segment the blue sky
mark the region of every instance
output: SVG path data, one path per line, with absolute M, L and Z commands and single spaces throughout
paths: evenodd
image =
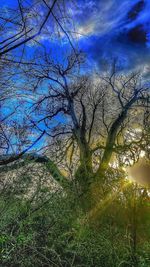
M 99 70 L 103 70 L 114 58 L 118 60 L 119 64 L 123 70 L 133 70 L 145 67 L 146 72 L 149 77 L 150 46 L 150 0 L 90 0 L 79 0 L 74 4 L 68 4 L 69 1 L 65 1 L 68 5 L 68 11 L 71 18 L 68 25 L 64 24 L 66 31 L 73 35 L 73 44 L 87 54 L 88 70 L 89 70 L 96 66 Z M 45 45 L 55 59 L 57 56 L 59 63 L 65 56 L 67 50 L 70 46 L 66 37 L 62 34 L 59 39 L 52 36 L 47 37 L 44 32 L 39 37 L 38 41 Z M 0 12 L 2 15 L 4 7 L 6 14 L 7 8 L 14 8 L 17 4 L 17 0 L 0 0 Z M 28 60 L 36 51 L 38 45 L 33 42 L 26 44 L 26 51 L 24 60 Z M 40 19 L 43 19 L 42 12 L 46 12 L 46 7 L 39 5 L 39 9 Z M 21 56 L 20 55 L 22 47 L 12 51 L 13 55 Z M 14 108 L 17 102 L 11 100 L 11 106 L 9 102 L 9 108 Z M 51 30 L 51 16 L 47 22 L 46 26 Z M 13 27 L 10 32 L 8 31 L 8 36 L 13 33 Z M 33 19 L 32 24 L 36 26 L 36 20 Z M 35 1 L 22 1 L 30 4 Z M 35 26 L 33 30 L 37 30 Z M 19 111 L 17 116 L 20 116 Z M 50 0 L 46 2 L 51 2 Z
M 100 66 L 104 64 L 112 58 L 118 58 L 122 66 L 122 67 L 130 69 L 149 64 L 150 56 L 150 1 L 148 0 L 143 1 L 133 0 L 105 0 L 98 1 L 94 0 L 90 1 L 86 1 L 79 0 L 79 8 L 74 15 L 76 19 L 77 25 L 77 31 L 81 32 L 83 35 L 79 36 L 79 44 L 82 49 L 87 52 L 89 58 L 95 62 Z
M 150 0 L 77 0 L 76 4 L 68 5 L 69 14 L 72 16 L 72 26 L 71 31 L 78 32 L 72 37 L 77 38 L 78 47 L 85 52 L 92 65 L 96 65 L 100 67 L 104 67 L 110 59 L 116 58 L 123 68 L 132 69 L 149 64 L 150 56 Z M 54 51 L 60 52 L 59 47 L 67 47 L 67 40 L 59 39 L 51 41 L 50 37 L 47 41 L 43 34 L 40 41 L 46 43 L 46 46 L 50 48 Z M 1 0 L 0 5 L 1 7 L 12 8 L 17 4 L 17 0 Z M 47 23 L 47 27 L 51 27 L 51 17 Z M 66 30 L 70 30 L 70 23 L 68 27 L 66 25 Z M 44 8 L 41 4 L 41 15 Z M 30 47 L 30 51 L 32 54 L 32 47 Z M 22 1 L 27 3 L 29 1 Z M 66 1 L 67 4 L 70 1 Z M 52 2 L 49 0 L 48 3 Z

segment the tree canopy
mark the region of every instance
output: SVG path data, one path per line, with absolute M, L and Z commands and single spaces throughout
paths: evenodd
M 127 70 L 122 68 L 120 61 L 115 58 L 110 58 L 106 67 L 90 66 L 88 56 L 79 48 L 77 38 L 78 34 L 74 28 L 72 12 L 76 7 L 75 2 L 62 0 L 46 1 L 48 0 L 30 1 L 18 0 L 1 8 L 0 15 L 0 88 L 0 163 L 1 195 L 0 199 L 1 221 L 1 233 L 0 242 L 2 249 L 2 266 L 7 267 L 53 266 L 126 267 L 148 267 L 150 262 L 149 253 L 150 245 L 149 218 L 150 154 L 150 87 L 149 78 L 141 67 Z

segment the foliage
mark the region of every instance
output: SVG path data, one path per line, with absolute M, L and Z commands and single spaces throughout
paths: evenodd
M 84 267 L 133 267 L 149 267 L 150 262 L 149 253 L 150 245 L 147 239 L 150 237 L 149 226 L 149 210 L 147 190 L 144 191 L 129 183 L 128 187 L 117 193 L 116 197 L 107 203 L 103 210 L 101 205 L 95 218 L 88 217 L 88 213 L 86 214 L 78 207 L 78 203 L 70 196 L 65 195 L 61 190 L 53 192 L 47 187 L 42 186 L 36 193 L 36 202 L 23 197 L 23 192 L 19 195 L 14 191 L 9 199 L 5 189 L 5 194 L 1 194 L 0 205 L 2 217 L 1 218 L 1 235 L 0 239 L 1 249 L 1 266 L 6 267 L 28 267 L 35 266 L 39 267 L 43 266 Z M 137 211 L 136 216 L 137 228 L 136 251 L 133 251 L 132 237 L 132 231 L 133 227 L 131 218 L 133 214 L 133 197 L 136 191 L 136 203 Z M 111 176 L 114 175 L 114 183 L 109 180 L 111 187 L 115 192 L 119 187 L 121 182 L 119 178 L 115 177 L 116 173 L 112 171 Z M 106 193 L 103 197 L 103 203 L 108 193 L 107 185 L 105 185 Z

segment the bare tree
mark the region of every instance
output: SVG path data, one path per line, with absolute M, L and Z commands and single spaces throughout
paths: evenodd
M 65 22 L 69 20 L 68 16 L 66 12 L 67 12 L 66 4 L 64 0 L 59 0 L 49 1 L 45 0 L 35 1 L 28 2 L 23 0 L 18 0 L 16 4 L 7 7 L 2 7 L 0 14 L 0 30 L 1 34 L 0 47 L 0 56 L 9 55 L 11 51 L 16 50 L 14 49 L 22 47 L 22 53 L 24 53 L 24 49 L 26 44 L 33 41 L 38 43 L 39 39 L 43 36 L 47 37 L 47 38 L 52 40 L 54 37 L 54 33 L 56 33 L 56 27 L 57 29 L 57 34 L 63 31 L 71 45 L 73 47 L 71 40 L 67 31 L 64 26 Z M 13 61 L 17 61 L 16 59 Z
M 41 56 L 41 61 L 35 62 L 28 68 L 23 69 L 24 75 L 28 77 L 28 90 L 33 91 L 37 99 L 30 109 L 30 113 L 29 120 L 32 126 L 39 134 L 35 142 L 18 154 L 11 156 L 6 159 L 1 159 L 0 164 L 5 165 L 23 157 L 40 163 L 45 163 L 54 179 L 67 189 L 76 186 L 79 195 L 85 195 L 93 189 L 94 185 L 99 187 L 103 183 L 103 179 L 107 170 L 113 162 L 115 156 L 115 164 L 122 164 L 129 159 L 129 163 L 136 161 L 140 154 L 141 150 L 145 150 L 147 137 L 144 126 L 145 111 L 148 109 L 147 102 L 149 95 L 149 88 L 146 83 L 142 83 L 142 77 L 140 73 L 133 73 L 126 75 L 120 74 L 115 68 L 107 74 L 88 77 L 80 74 L 80 62 L 83 60 L 81 55 L 77 57 L 72 53 L 62 64 L 52 61 L 50 55 L 46 54 Z M 46 149 L 49 142 L 50 147 L 45 156 L 39 156 L 36 154 L 29 154 L 27 153 L 39 139 L 45 135 L 48 141 L 45 143 Z M 61 169 L 66 169 L 66 175 L 62 175 Z M 73 180 L 70 179 L 72 173 Z M 13 164 L 9 167 L 13 168 Z M 49 157 L 54 159 L 53 161 Z

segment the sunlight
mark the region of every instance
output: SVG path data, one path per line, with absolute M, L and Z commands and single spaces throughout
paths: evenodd
M 150 162 L 146 159 L 144 155 L 145 155 L 143 151 L 141 154 L 141 158 L 139 159 L 137 163 L 133 164 L 132 166 L 127 168 L 128 178 L 137 183 L 145 187 L 149 187 L 150 185 Z
M 108 193 L 106 197 L 104 199 L 97 203 L 97 204 L 93 209 L 89 211 L 88 216 L 87 214 L 88 219 L 92 219 L 95 218 L 103 213 L 116 198 L 118 197 L 119 193 L 120 193 L 132 184 L 132 181 L 130 180 L 125 179 L 123 183 L 121 185 L 116 192 L 112 192 Z
M 6 267 L 56 266 L 60 267 L 64 266 L 81 267 L 85 266 L 116 267 L 150 267 L 149 248 L 150 233 L 149 229 L 150 213 L 149 199 L 150 195 L 150 72 L 149 64 L 150 56 L 150 0 L 109 0 L 105 1 L 89 0 L 30 0 L 0 0 L 0 188 L 0 212 L 1 216 L 0 225 L 1 266 Z

